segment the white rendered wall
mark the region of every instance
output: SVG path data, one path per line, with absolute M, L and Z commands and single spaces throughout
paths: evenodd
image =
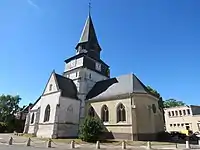
M 59 104 L 59 102 L 60 92 L 56 92 L 58 93 L 54 93 L 46 95 L 41 97 L 41 101 L 40 114 L 39 125 L 37 135 L 39 137 L 52 137 L 54 133 L 53 130 L 54 132 L 54 125 L 56 121 L 56 112 L 57 104 Z M 48 104 L 50 105 L 50 117 L 48 122 L 44 122 L 44 118 L 45 110 Z
M 30 115 L 29 129 L 28 133 L 33 134 L 34 133 L 35 121 L 36 113 L 35 112 L 31 112 Z M 32 124 L 31 122 L 33 114 L 35 115 L 34 120 L 34 122 Z
M 29 125 L 29 129 L 28 133 L 31 134 L 35 133 L 34 132 L 34 125 Z
M 39 108 L 40 107 L 41 97 L 39 100 L 34 106 L 31 110 L 35 110 Z
M 43 95 L 52 93 L 53 92 L 59 91 L 58 90 L 55 80 L 54 74 L 52 73 L 46 86 L 44 91 Z M 31 110 L 35 110 L 39 108 L 41 105 L 41 97 L 40 99 Z M 50 85 L 52 85 L 52 87 L 51 91 L 50 91 L 49 87 L 50 89 Z
M 66 123 L 64 122 L 78 124 L 79 120 L 79 115 L 80 101 L 78 100 L 73 99 L 65 97 L 60 97 L 60 106 L 58 108 L 59 114 L 58 119 L 59 123 Z
M 73 99 L 64 97 L 60 97 L 60 104 L 58 108 L 57 107 L 58 113 L 58 125 L 57 127 L 58 129 L 57 133 L 58 137 L 76 137 L 78 133 L 79 115 L 80 105 L 80 101 L 78 100 Z
M 44 91 L 43 95 L 58 91 L 59 90 L 56 84 L 55 80 L 55 76 L 54 75 L 56 74 L 52 73 L 48 82 Z M 50 88 L 50 84 L 51 86 L 51 91 Z

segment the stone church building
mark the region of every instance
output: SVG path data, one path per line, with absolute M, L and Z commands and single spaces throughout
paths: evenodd
M 77 137 L 80 123 L 86 115 L 97 117 L 102 120 L 106 130 L 103 134 L 106 138 L 110 138 L 136 140 L 146 140 L 155 139 L 158 132 L 164 131 L 164 124 L 162 111 L 159 109 L 158 100 L 134 74 L 129 74 L 111 78 L 110 75 L 109 65 L 102 60 L 100 56 L 102 50 L 98 41 L 97 38 L 91 16 L 89 13 L 79 41 L 75 48 L 77 53 L 73 56 L 65 60 L 65 68 L 62 76 L 53 71 L 52 72 L 42 94 L 36 101 L 27 115 L 25 124 L 24 133 L 28 133 L 33 134 L 39 137 L 52 138 L 64 138 Z

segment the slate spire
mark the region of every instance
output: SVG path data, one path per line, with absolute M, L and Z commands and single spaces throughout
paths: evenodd
M 85 25 L 82 32 L 80 39 L 76 47 L 77 50 L 81 49 L 85 49 L 89 51 L 90 50 L 95 51 L 99 53 L 101 50 L 101 48 L 98 42 L 94 27 L 91 16 L 90 12 L 89 10 L 89 14 L 85 23 Z

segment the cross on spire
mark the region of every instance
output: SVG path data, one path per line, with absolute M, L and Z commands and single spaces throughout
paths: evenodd
M 89 15 L 91 12 L 91 7 L 92 9 L 91 4 L 91 0 L 89 0 Z
M 85 49 L 88 51 L 90 50 L 92 51 L 91 53 L 95 52 L 94 51 L 98 54 L 99 52 L 100 54 L 101 48 L 98 42 L 94 27 L 90 13 L 91 7 L 91 0 L 89 0 L 89 13 L 83 29 L 82 32 L 80 39 L 77 45 L 76 46 L 76 50 Z

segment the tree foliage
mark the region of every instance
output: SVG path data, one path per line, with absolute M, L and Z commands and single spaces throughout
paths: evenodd
M 154 95 L 158 98 L 162 97 L 160 96 L 160 92 L 159 94 L 158 91 L 154 89 L 149 86 L 147 86 L 147 89 Z
M 19 103 L 21 99 L 17 94 L 17 96 L 5 95 L 1 95 L 0 98 L 0 121 L 3 122 L 9 122 L 14 119 L 14 115 L 19 109 Z
M 179 106 L 183 106 L 186 104 L 184 102 L 175 100 L 176 99 L 170 99 L 163 101 L 163 100 L 160 94 L 157 90 L 154 89 L 149 86 L 147 86 L 147 89 L 154 95 L 158 98 L 159 98 L 159 102 L 158 102 L 160 107 L 163 108 L 167 108 Z
M 11 132 L 17 128 L 18 122 L 15 118 L 15 114 L 20 110 L 19 103 L 21 99 L 17 94 L 17 96 L 5 95 L 1 95 L 0 98 L 0 132 L 6 132 L 4 131 Z
M 164 103 L 162 98 L 159 92 L 158 91 L 154 89 L 149 86 L 147 86 L 147 89 L 155 96 L 159 99 L 158 104 L 161 110 L 162 109 L 164 108 Z
M 173 99 L 167 99 L 169 100 L 165 100 L 164 103 L 164 107 L 167 108 L 179 106 L 183 106 L 186 104 L 184 102 Z
M 84 141 L 90 142 L 94 142 L 98 140 L 99 136 L 101 133 L 103 129 L 103 126 L 100 120 L 94 117 L 89 117 L 89 116 L 85 118 L 82 125 L 81 125 L 80 129 L 79 138 L 83 140 Z

